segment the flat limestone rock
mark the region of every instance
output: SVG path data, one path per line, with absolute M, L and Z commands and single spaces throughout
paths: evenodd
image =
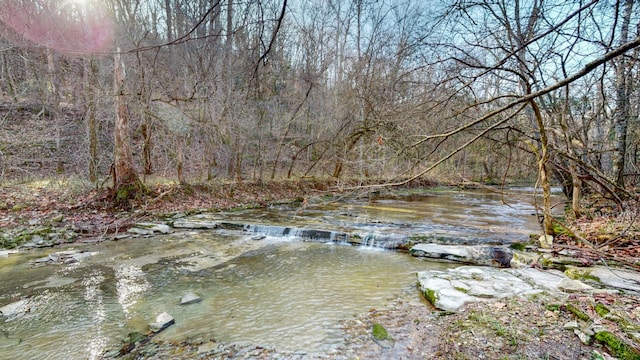
M 174 324 L 175 323 L 175 319 L 169 314 L 165 312 L 162 313 L 156 317 L 156 321 L 154 323 L 150 323 L 149 326 L 152 331 L 156 333 L 161 331 Z
M 445 245 L 429 243 L 421 243 L 413 246 L 410 251 L 413 256 L 420 257 L 424 257 L 437 260 L 444 260 L 468 264 L 479 265 L 486 265 L 505 268 L 510 267 L 510 263 L 513 257 L 511 250 L 507 247 L 501 246 L 477 245 L 473 246 L 457 245 Z
M 127 232 L 138 235 L 153 235 L 154 233 L 154 231 L 150 229 L 141 228 L 135 227 L 128 229 Z
M 594 288 L 578 280 L 568 278 L 564 278 L 566 279 L 562 279 L 558 285 L 558 288 L 563 291 L 568 293 L 587 292 L 595 289 Z
M 567 266 L 565 273 L 569 278 L 576 279 L 588 284 L 592 284 L 598 287 L 612 288 L 618 290 L 629 291 L 637 293 L 640 293 L 640 273 L 626 270 L 606 267 L 602 266 L 584 267 Z
M 518 269 L 511 269 L 507 271 L 535 287 L 541 288 L 552 291 L 559 291 L 559 284 L 568 277 L 558 270 L 542 270 L 535 268 L 520 268 Z
M 541 291 L 507 271 L 490 267 L 463 266 L 454 269 L 450 269 L 446 271 L 436 270 L 423 271 L 418 273 L 418 283 L 420 290 L 435 307 L 447 311 L 458 311 L 465 303 L 480 301 L 490 301 L 514 295 L 524 295 L 537 293 Z
M 142 229 L 151 230 L 152 232 L 165 234 L 170 233 L 171 229 L 168 225 L 159 223 L 142 222 L 140 223 L 136 223 L 135 228 L 140 229 Z
M 194 218 L 183 218 L 176 220 L 173 224 L 173 228 L 196 229 L 216 229 L 219 225 L 217 221 L 213 221 L 209 220 Z

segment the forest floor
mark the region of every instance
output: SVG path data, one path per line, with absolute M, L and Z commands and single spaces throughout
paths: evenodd
M 611 359 L 606 348 L 599 343 L 584 344 L 567 324 L 576 321 L 576 315 L 567 309 L 566 304 L 571 303 L 589 314 L 596 314 L 596 304 L 603 304 L 623 312 L 640 333 L 640 299 L 636 296 L 621 294 L 577 294 L 561 299 L 551 297 L 522 299 L 516 298 L 490 304 L 480 303 L 469 305 L 463 311 L 453 314 L 436 311 L 428 304 L 399 298 L 386 309 L 375 309 L 344 322 L 345 345 L 330 354 L 318 355 L 279 352 L 269 348 L 233 344 L 221 345 L 210 339 L 178 344 L 157 344 L 137 354 L 147 353 L 147 358 L 290 359 L 326 358 L 334 359 Z M 72 241 L 109 236 L 124 231 L 136 222 L 152 220 L 164 214 L 179 212 L 192 213 L 246 207 L 266 206 L 273 203 L 298 202 L 303 206 L 318 204 L 338 196 L 355 195 L 345 189 L 359 184 L 347 184 L 341 187 L 322 181 L 309 180 L 271 183 L 227 183 L 188 186 L 170 185 L 152 186 L 150 195 L 114 209 L 106 191 L 89 190 L 63 182 L 7 185 L 0 189 L 0 228 L 4 231 L 46 225 L 69 228 L 80 235 Z M 558 236 L 555 250 L 569 248 L 581 251 L 581 256 L 593 262 L 606 261 L 638 270 L 640 255 L 640 228 L 636 219 L 639 212 L 637 204 L 629 204 L 623 213 L 602 202 L 592 201 L 585 216 L 566 225 L 588 242 L 576 240 L 567 233 Z M 392 348 L 383 348 L 370 336 L 373 323 L 381 323 L 396 341 Z M 610 327 L 613 333 L 617 328 L 604 318 L 598 318 L 598 322 Z M 421 187 L 434 185 L 423 181 L 412 186 Z M 10 247 L 18 244 L 4 243 L 0 247 Z M 628 358 L 640 359 L 640 355 Z

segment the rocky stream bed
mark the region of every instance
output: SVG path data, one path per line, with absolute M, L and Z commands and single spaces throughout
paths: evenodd
M 306 220 L 290 225 L 273 225 L 279 221 L 258 217 L 251 222 L 241 222 L 231 214 L 207 213 L 193 214 L 178 212 L 167 216 L 133 224 L 126 232 L 104 237 L 84 238 L 83 242 L 119 241 L 128 238 L 153 237 L 185 231 L 217 231 L 245 233 L 257 244 L 268 236 L 290 236 L 302 241 L 340 244 L 346 246 L 374 246 L 429 260 L 456 263 L 459 267 L 421 271 L 416 274 L 416 291 L 423 295 L 419 300 L 401 295 L 383 308 L 374 308 L 341 322 L 345 343 L 325 353 L 290 352 L 267 346 L 245 343 L 224 343 L 211 338 L 191 337 L 178 342 L 159 340 L 156 336 L 176 322 L 171 314 L 158 314 L 156 321 L 149 323 L 147 331 L 131 332 L 120 348 L 101 354 L 103 358 L 197 359 L 526 359 L 640 359 L 640 274 L 622 265 L 596 259 L 587 259 L 577 251 L 559 248 L 543 249 L 534 241 L 515 241 L 509 236 L 487 238 L 477 234 L 461 238 L 459 234 L 445 235 L 449 229 L 439 232 L 438 226 L 411 232 L 402 231 L 408 226 L 402 222 L 370 220 L 359 222 L 358 215 L 341 212 L 330 214 L 332 219 L 349 218 L 350 229 L 335 221 L 332 228 L 318 227 Z M 20 234 L 28 238 L 18 249 L 0 250 L 0 257 L 11 257 L 33 248 L 45 247 L 78 240 L 71 229 L 64 226 L 48 226 L 45 230 L 33 230 Z M 91 251 L 61 250 L 31 261 L 34 266 L 61 266 L 81 262 L 94 255 Z M 8 321 L 30 310 L 23 298 L 0 306 L 1 321 Z M 190 306 L 202 300 L 198 294 L 187 293 L 179 300 Z

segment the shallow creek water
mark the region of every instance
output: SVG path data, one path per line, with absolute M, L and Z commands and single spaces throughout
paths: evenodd
M 454 265 L 426 261 L 401 253 L 373 248 L 302 241 L 293 237 L 267 237 L 259 241 L 243 231 L 212 230 L 208 231 L 180 231 L 167 235 L 73 246 L 96 254 L 75 264 L 34 267 L 30 261 L 64 249 L 37 250 L 0 258 L 0 306 L 20 301 L 24 310 L 15 316 L 0 320 L 0 351 L 4 358 L 39 358 L 94 359 L 120 347 L 120 342 L 130 331 L 144 332 L 159 313 L 166 311 L 176 318 L 176 323 L 155 337 L 166 340 L 197 339 L 272 345 L 281 350 L 319 353 L 340 345 L 343 340 L 339 321 L 370 310 L 383 308 L 398 297 L 419 301 L 419 295 L 415 288 L 415 273 L 422 270 L 449 267 Z M 306 210 L 284 208 L 213 214 L 212 218 L 293 226 L 309 226 L 373 233 L 418 231 L 470 233 L 474 236 L 503 237 L 521 240 L 537 229 L 532 207 L 523 202 L 511 202 L 507 207 L 496 194 L 452 192 L 435 195 L 357 201 Z M 202 296 L 202 302 L 183 306 L 178 304 L 181 296 L 189 290 Z

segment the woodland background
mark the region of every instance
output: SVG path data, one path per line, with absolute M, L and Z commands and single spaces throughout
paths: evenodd
M 308 177 L 342 179 L 383 179 L 394 184 L 424 175 L 458 181 L 525 181 L 563 185 L 578 215 L 580 194 L 585 188 L 622 203 L 637 183 L 640 152 L 638 47 L 640 43 L 640 5 L 632 0 L 450 0 L 428 1 L 398 0 L 326 0 L 320 1 L 254 0 L 6 0 L 1 11 L 0 70 L 0 181 L 13 181 L 52 176 L 75 176 L 101 188 L 118 170 L 118 149 L 124 146 L 125 160 L 144 182 L 152 176 L 175 178 L 179 183 L 237 180 L 264 181 Z

